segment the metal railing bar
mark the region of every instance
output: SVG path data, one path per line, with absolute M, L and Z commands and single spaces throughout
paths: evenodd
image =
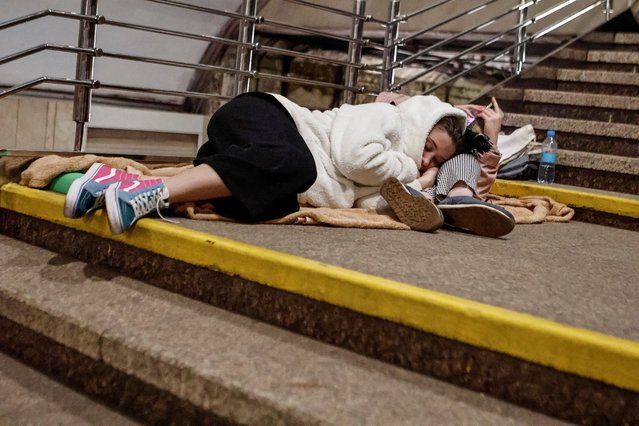
M 423 8 L 401 16 L 399 19 L 389 22 L 392 24 L 398 22 L 404 22 L 412 18 L 434 9 L 446 3 L 450 3 L 450 0 L 443 0 L 437 3 L 424 7 Z
M 394 44 L 403 44 L 416 38 L 434 29 L 444 25 L 462 17 L 471 15 L 483 9 L 489 5 L 500 0 L 489 0 L 484 3 L 466 11 L 453 16 L 439 23 L 425 29 L 416 32 L 395 42 Z
M 491 38 L 475 45 L 463 51 L 458 54 L 443 61 L 402 82 L 402 84 L 393 86 L 393 89 L 398 90 L 401 86 L 416 80 L 438 68 L 477 50 L 481 48 L 489 45 L 504 37 L 507 34 L 520 28 L 526 27 L 535 23 L 539 20 L 545 18 L 550 15 L 544 13 L 539 19 L 539 15 L 517 24 L 513 27 L 495 35 Z M 567 6 L 577 0 L 569 0 L 560 5 L 562 7 L 554 7 L 555 11 Z M 402 66 L 405 64 L 401 61 L 399 61 L 392 66 Z M 598 0 L 599 4 L 605 0 Z M 529 40 L 527 38 L 523 40 Z
M 100 49 L 84 48 L 66 45 L 61 45 L 49 43 L 46 43 L 11 54 L 4 57 L 0 58 L 0 65 L 25 57 L 45 50 L 60 51 L 74 53 L 81 53 L 95 56 L 99 56 L 103 53 Z
M 258 17 L 253 16 L 249 16 L 234 12 L 225 11 L 217 9 L 210 8 L 203 6 L 186 3 L 181 2 L 172 0 L 145 0 L 148 2 L 163 4 L 179 8 L 188 9 L 206 13 L 218 15 L 236 19 L 248 20 L 257 21 Z
M 0 30 L 4 30 L 4 29 L 48 16 L 52 16 L 65 18 L 78 20 L 91 21 L 97 24 L 102 22 L 104 18 L 101 16 L 96 16 L 80 14 L 72 12 L 51 9 L 48 9 L 40 11 L 1 23 L 0 24 Z
M 536 20 L 540 20 L 546 17 L 567 6 L 579 0 L 569 0 L 565 2 L 557 5 L 546 10 L 541 12 L 537 15 L 535 17 Z
M 466 30 L 451 37 L 440 41 L 422 50 L 402 59 L 402 63 L 409 63 L 414 59 L 433 50 L 472 32 L 488 26 L 494 23 L 499 19 L 504 17 L 512 13 L 517 12 L 521 9 L 526 8 L 543 0 L 531 0 L 521 6 L 516 6 L 498 15 L 491 19 Z
M 605 0 L 601 0 L 596 2 L 576 13 L 548 27 L 540 32 L 536 33 L 531 37 L 533 42 L 539 38 L 549 33 L 571 21 L 590 11 L 601 4 L 605 3 Z
M 352 68 L 361 69 L 367 68 L 365 64 L 351 62 L 328 58 L 324 57 L 296 51 L 270 46 L 264 46 L 258 43 L 255 47 L 255 49 L 257 52 L 261 51 L 278 54 L 285 56 L 299 57 L 328 63 L 334 65 L 338 65 Z
M 405 80 L 400 84 L 393 86 L 393 90 L 399 90 L 402 86 L 412 82 L 420 78 L 438 68 L 460 58 L 481 48 L 491 44 L 504 37 L 510 30 L 498 34 L 495 36 L 485 41 L 475 45 L 469 48 L 454 56 L 448 58 Z
M 491 61 L 495 60 L 506 54 L 506 53 L 515 49 L 521 45 L 531 42 L 543 35 L 544 35 L 559 27 L 555 23 L 534 34 L 527 37 L 522 42 L 517 42 L 499 52 L 492 57 L 490 57 L 480 62 L 476 65 L 462 72 L 457 74 L 424 92 L 424 94 L 431 93 L 441 87 L 469 73 Z M 605 2 L 605 0 L 599 0 L 582 10 L 571 15 L 563 20 L 564 24 L 578 18 L 579 17 Z
M 259 72 L 254 73 L 255 78 L 260 78 L 272 80 L 282 81 L 292 83 L 296 83 L 304 85 L 319 87 L 323 87 L 336 89 L 343 90 L 347 90 L 358 93 L 362 93 L 366 89 L 363 87 L 356 87 L 343 85 L 332 83 L 311 80 L 295 77 L 286 76 L 282 76 L 271 74 Z
M 242 43 L 236 40 L 207 35 L 199 35 L 191 33 L 165 29 L 143 25 L 130 23 L 108 19 L 105 19 L 104 24 L 113 26 L 154 33 L 178 37 L 211 42 L 216 42 L 236 46 L 252 47 L 252 44 Z
M 107 57 L 125 60 L 171 66 L 183 68 L 195 69 L 204 71 L 221 72 L 232 74 L 235 74 L 239 72 L 236 68 L 232 68 L 196 63 L 192 63 L 147 57 L 110 52 L 102 52 L 102 57 Z
M 265 18 L 260 24 L 262 25 L 271 26 L 275 27 L 288 29 L 310 34 L 322 36 L 328 38 L 342 41 L 347 42 L 352 42 L 357 43 L 363 45 L 368 45 L 369 43 L 368 39 L 364 39 L 358 40 L 351 37 L 345 36 L 341 36 L 321 31 L 316 30 L 309 28 L 298 27 L 293 25 Z
M 151 88 L 143 87 L 139 87 L 101 83 L 100 89 L 105 89 L 125 91 L 148 93 L 180 97 L 186 97 L 208 99 L 231 99 L 231 97 L 227 96 L 208 93 L 184 91 Z
M 0 92 L 0 99 L 10 95 L 33 87 L 42 84 L 49 83 L 54 84 L 78 86 L 94 88 L 100 87 L 100 81 L 88 81 L 73 79 L 43 76 L 30 81 L 10 88 Z
M 298 4 L 310 7 L 316 9 L 325 11 L 344 16 L 351 18 L 356 18 L 361 20 L 365 22 L 374 22 L 386 25 L 388 23 L 385 21 L 379 20 L 369 15 L 364 15 L 355 13 L 350 11 L 323 5 L 317 4 L 304 0 L 284 0 L 290 3 Z

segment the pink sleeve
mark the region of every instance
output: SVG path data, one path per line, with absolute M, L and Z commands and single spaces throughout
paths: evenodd
M 396 105 L 400 105 L 399 104 L 411 98 L 406 95 L 390 92 L 382 92 L 376 97 L 375 102 L 392 103 Z
M 489 192 L 492 185 L 495 181 L 497 174 L 500 159 L 502 155 L 498 152 L 491 150 L 491 151 L 484 153 L 479 159 L 481 170 L 479 179 L 477 184 L 476 193 L 477 197 L 484 200 Z

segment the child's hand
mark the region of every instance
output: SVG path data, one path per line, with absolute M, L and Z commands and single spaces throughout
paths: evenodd
M 484 120 L 483 132 L 489 139 L 492 145 L 496 146 L 498 136 L 501 129 L 502 121 L 504 114 L 500 108 L 495 98 L 493 96 L 492 101 L 492 108 L 486 108 L 477 116 Z
M 420 182 L 422 190 L 432 187 L 436 183 L 436 178 L 439 168 L 437 167 L 431 167 L 424 172 L 421 176 L 416 179 Z

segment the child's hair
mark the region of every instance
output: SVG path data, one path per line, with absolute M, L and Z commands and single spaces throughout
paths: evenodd
M 465 153 L 469 153 L 478 158 L 484 153 L 489 151 L 492 147 L 487 136 L 482 133 L 477 133 L 459 126 L 460 121 L 457 117 L 451 116 L 445 116 L 436 123 L 434 127 L 437 127 L 443 130 L 451 137 L 456 149 L 456 154 Z

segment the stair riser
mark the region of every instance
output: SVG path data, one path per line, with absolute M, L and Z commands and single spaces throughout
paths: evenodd
M 596 107 L 565 105 L 542 103 L 507 101 L 501 101 L 500 104 L 503 110 L 514 113 L 519 113 L 559 117 L 568 117 L 577 119 L 601 121 L 603 125 L 610 122 L 625 123 L 639 123 L 639 111 L 602 108 Z M 639 146 L 639 134 L 638 136 L 638 148 Z
M 574 151 L 590 152 L 595 153 L 620 156 L 635 158 L 639 158 L 639 141 L 626 139 L 605 137 L 572 133 L 558 132 L 559 148 Z M 545 140 L 545 129 L 536 129 L 536 137 L 539 142 Z M 510 133 L 516 129 L 514 127 L 504 126 L 502 130 L 506 133 Z
M 505 355 L 443 338 L 402 325 L 371 317 L 248 281 L 184 263 L 113 241 L 107 240 L 58 225 L 0 209 L 0 232 L 25 241 L 86 261 L 99 264 L 165 289 L 263 321 L 415 371 L 433 376 L 473 390 L 486 393 L 555 416 L 578 423 L 591 423 L 600 418 L 615 424 L 639 416 L 639 394 L 530 363 Z M 43 344 L 36 349 L 47 348 Z
M 558 68 L 566 68 L 588 70 L 604 70 L 609 71 L 632 72 L 636 72 L 639 67 L 639 64 L 614 63 L 596 62 L 577 61 L 564 59 L 549 58 L 542 63 L 543 66 Z
M 639 232 L 639 221 L 635 218 L 597 211 L 580 208 L 574 208 L 575 212 L 573 219 L 577 221 L 596 224 L 618 228 L 632 231 Z
M 566 166 L 558 164 L 556 169 L 555 178 L 555 183 L 580 187 L 596 189 L 616 192 L 635 195 L 639 195 L 639 176 L 627 174 L 602 171 L 576 167 Z
M 211 424 L 230 425 L 231 423 L 209 412 L 203 410 L 191 404 L 104 363 L 96 360 L 25 327 L 0 315 L 0 349 L 70 387 L 91 397 L 99 400 L 117 410 L 147 424 Z

